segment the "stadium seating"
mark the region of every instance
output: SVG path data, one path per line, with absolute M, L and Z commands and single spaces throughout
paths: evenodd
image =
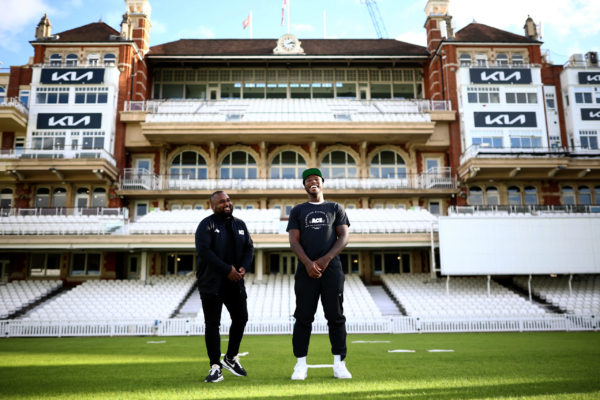
M 350 209 L 346 210 L 349 219 L 351 223 L 350 228 L 350 233 L 361 233 L 365 234 L 378 233 L 428 233 L 433 229 L 437 232 L 437 217 L 433 215 L 424 209 L 415 208 L 410 210 L 400 209 Z
M 4 319 L 41 299 L 50 293 L 62 286 L 62 281 L 58 280 L 30 280 L 26 281 L 16 281 L 0 285 L 0 319 Z
M 449 284 L 449 290 L 447 294 L 445 279 L 431 280 L 428 274 L 382 274 L 382 280 L 394 297 L 403 307 L 409 316 L 434 317 L 475 317 L 479 318 L 541 315 L 545 314 L 544 309 L 500 285 L 495 282 L 490 282 L 490 293 L 488 294 L 486 277 L 452 277 Z
M 39 320 L 107 320 L 130 319 L 165 319 L 170 317 L 176 310 L 195 283 L 195 275 L 187 276 L 152 276 L 146 283 L 138 280 L 89 280 L 37 307 L 25 316 L 24 319 Z
M 544 300 L 565 311 L 568 313 L 582 315 L 594 315 L 598 316 L 600 312 L 600 275 L 580 275 L 574 277 L 571 283 L 571 289 L 569 289 L 569 276 L 554 277 L 546 276 L 534 276 L 532 279 L 532 292 Z M 515 284 L 527 290 L 528 288 L 528 277 L 515 277 L 513 280 Z
M 9 215 L 11 216 L 0 217 L 0 235 L 91 235 L 108 234 L 123 227 L 125 220 L 123 216 L 115 215 Z

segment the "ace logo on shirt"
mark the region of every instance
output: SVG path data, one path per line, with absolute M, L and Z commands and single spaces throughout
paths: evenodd
M 317 230 L 327 226 L 328 224 L 328 217 L 326 213 L 321 211 L 312 211 L 306 215 L 305 220 L 305 228 L 308 228 Z

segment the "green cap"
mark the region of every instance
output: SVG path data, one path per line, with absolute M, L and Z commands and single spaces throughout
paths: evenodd
M 322 179 L 324 183 L 324 179 L 320 170 L 316 168 L 309 168 L 304 171 L 302 175 L 303 179 L 303 183 L 308 176 L 312 175 L 316 175 L 322 178 Z

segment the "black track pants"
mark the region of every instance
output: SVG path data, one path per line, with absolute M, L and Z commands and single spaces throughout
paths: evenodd
M 219 330 L 223 303 L 225 305 L 230 314 L 232 322 L 229 333 L 229 340 L 227 354 L 228 357 L 232 358 L 238 354 L 246 323 L 248 319 L 247 303 L 245 291 L 241 290 L 237 285 L 225 285 L 222 289 L 220 295 L 201 293 L 202 304 L 205 320 L 205 341 L 210 364 L 211 365 L 215 364 L 220 365 L 221 348 L 220 347 L 221 342 Z
M 340 265 L 332 262 L 324 272 L 321 278 L 315 279 L 309 277 L 303 264 L 299 263 L 295 277 L 296 310 L 294 314 L 295 320 L 292 342 L 294 355 L 298 357 L 307 357 L 312 327 L 320 296 L 325 316 L 328 322 L 329 334 L 332 354 L 339 355 L 344 359 L 347 351 L 346 344 L 346 330 L 345 323 L 346 319 L 343 314 L 343 299 L 344 275 Z

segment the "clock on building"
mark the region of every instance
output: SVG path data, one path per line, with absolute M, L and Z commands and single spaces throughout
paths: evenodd
M 304 52 L 300 45 L 301 43 L 294 35 L 290 34 L 285 34 L 278 39 L 276 48 L 273 50 L 274 54 L 304 54 Z

